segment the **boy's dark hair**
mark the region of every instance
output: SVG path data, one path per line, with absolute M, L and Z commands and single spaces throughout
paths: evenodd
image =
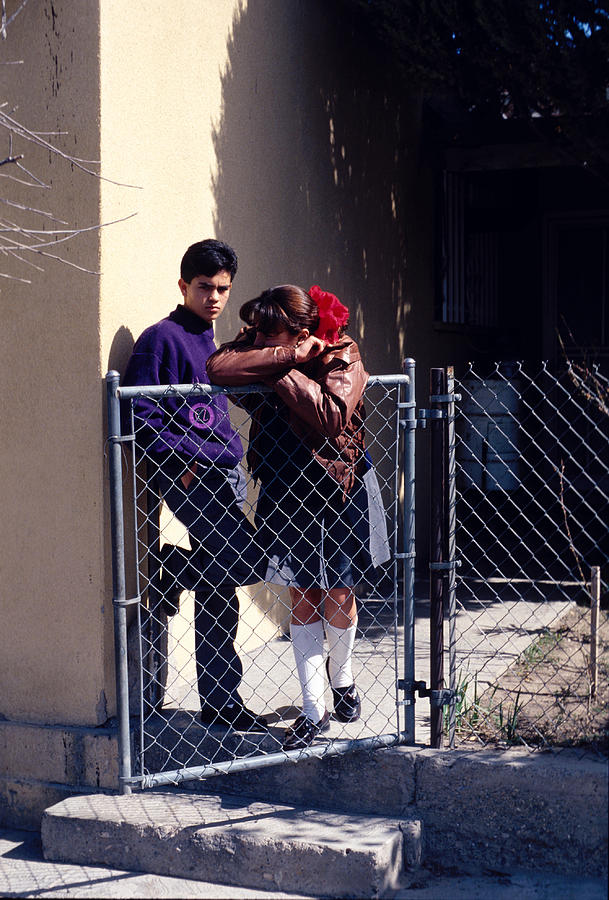
M 187 284 L 194 278 L 201 275 L 212 277 L 222 270 L 228 271 L 233 281 L 238 267 L 238 260 L 235 251 L 226 243 L 213 239 L 207 239 L 192 244 L 185 253 L 181 261 L 180 272 L 181 277 Z

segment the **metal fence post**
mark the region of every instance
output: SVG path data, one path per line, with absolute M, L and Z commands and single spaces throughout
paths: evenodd
M 125 556 L 123 503 L 122 492 L 122 466 L 120 400 L 118 395 L 119 373 L 111 370 L 107 375 L 108 429 L 112 554 L 113 601 L 114 619 L 115 659 L 117 694 L 118 736 L 119 758 L 119 788 L 121 793 L 128 794 L 132 792 L 126 781 L 131 775 L 127 646 Z
M 599 642 L 598 629 L 600 605 L 601 583 L 600 566 L 591 566 L 591 618 L 590 641 L 590 666 L 591 696 L 595 697 L 597 692 L 598 680 L 598 646 Z
M 430 405 L 431 409 L 430 432 L 430 546 L 429 550 L 430 566 L 430 707 L 431 747 L 440 749 L 443 745 L 443 706 L 434 700 L 434 692 L 440 692 L 444 689 L 443 662 L 444 593 L 445 529 L 444 525 L 445 501 L 444 422 L 442 418 L 442 403 L 437 398 L 446 394 L 446 374 L 444 369 L 432 368 L 430 375 Z
M 415 395 L 415 360 L 408 357 L 404 362 L 403 369 L 408 379 L 405 391 L 406 397 L 404 423 L 405 427 L 404 450 L 404 536 L 403 544 L 404 558 L 404 679 L 407 684 L 412 685 L 415 680 L 414 591 L 415 569 L 415 432 L 416 426 Z M 405 729 L 408 742 L 415 743 L 415 712 L 414 695 L 405 704 Z
M 459 398 L 454 395 L 454 369 L 451 365 L 446 371 L 446 396 L 455 398 L 447 401 L 446 410 L 446 519 L 447 532 L 446 539 L 447 561 L 449 565 L 446 578 L 447 610 L 449 621 L 448 653 L 449 659 L 449 685 L 451 696 L 449 711 L 449 746 L 454 749 L 455 743 L 456 717 L 456 707 L 455 703 L 457 686 L 456 647 L 456 510 L 455 405 L 454 400 Z

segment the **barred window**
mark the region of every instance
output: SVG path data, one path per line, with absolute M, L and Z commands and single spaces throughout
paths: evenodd
M 496 223 L 497 182 L 448 171 L 443 173 L 442 194 L 441 286 L 437 317 L 441 323 L 492 328 L 499 326 L 499 234 Z

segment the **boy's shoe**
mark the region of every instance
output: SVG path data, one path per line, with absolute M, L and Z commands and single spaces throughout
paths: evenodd
M 361 701 L 354 683 L 348 687 L 342 688 L 333 688 L 330 682 L 334 703 L 333 718 L 344 723 L 354 722 L 360 718 L 361 712 Z M 330 683 L 329 666 L 329 656 L 326 659 L 326 668 L 328 675 L 328 680 Z
M 310 718 L 302 714 L 297 718 L 291 728 L 286 731 L 283 744 L 283 749 L 287 750 L 302 749 L 308 747 L 319 734 L 328 730 L 330 726 L 330 715 L 326 709 L 319 723 L 314 723 Z
M 268 726 L 267 719 L 262 716 L 258 716 L 241 703 L 233 702 L 226 705 L 219 710 L 206 706 L 201 706 L 200 721 L 208 727 L 217 727 L 232 728 L 238 731 L 263 732 L 267 730 Z

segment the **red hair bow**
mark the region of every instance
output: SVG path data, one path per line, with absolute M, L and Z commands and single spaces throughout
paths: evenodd
M 340 302 L 334 294 L 323 291 L 319 286 L 315 285 L 308 290 L 309 295 L 319 309 L 319 325 L 315 333 L 316 337 L 320 338 L 330 344 L 337 343 L 339 336 L 339 328 L 346 325 L 349 319 L 349 312 L 346 306 Z

